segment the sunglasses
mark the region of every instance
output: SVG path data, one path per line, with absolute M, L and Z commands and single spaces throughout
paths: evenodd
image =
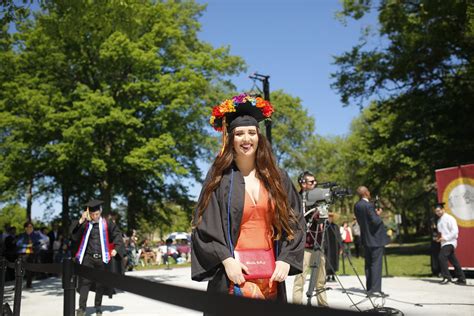
M 316 180 L 305 180 L 304 183 L 309 184 L 315 184 L 316 182 Z

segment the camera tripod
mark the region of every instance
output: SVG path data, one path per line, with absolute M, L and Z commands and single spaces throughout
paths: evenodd
M 325 263 L 324 256 L 324 247 L 326 231 L 328 222 L 327 218 L 316 219 L 315 217 L 316 214 L 313 215 L 308 223 L 308 233 L 313 237 L 314 241 L 313 247 L 310 260 L 310 266 L 311 271 L 308 289 L 306 293 L 307 299 L 307 305 L 311 307 L 311 300 L 313 296 L 316 285 L 319 279 L 319 269 L 321 268 L 326 269 L 320 266 Z M 327 290 L 324 286 L 323 288 L 316 288 L 316 297 Z M 316 228 L 313 232 L 311 229 L 314 223 L 315 225 L 316 223 Z M 319 243 L 318 238 L 320 236 L 321 240 Z

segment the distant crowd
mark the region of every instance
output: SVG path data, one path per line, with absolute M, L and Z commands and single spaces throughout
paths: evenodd
M 8 261 L 13 262 L 22 257 L 26 262 L 35 263 L 60 263 L 65 258 L 72 258 L 75 254 L 77 245 L 73 244 L 70 238 L 68 230 L 64 235 L 65 230 L 61 229 L 57 223 L 52 223 L 48 228 L 47 226 L 35 227 L 33 223 L 29 221 L 23 224 L 23 231 L 19 232 L 15 226 L 5 225 L 4 230 L 0 232 L 0 255 L 6 258 Z M 189 240 L 185 239 L 180 240 L 168 239 L 165 241 L 152 242 L 147 237 L 140 238 L 137 230 L 132 230 L 126 233 L 122 234 L 123 240 L 126 247 L 126 255 L 122 261 L 123 271 L 132 271 L 139 265 L 143 266 L 150 265 L 158 265 L 172 263 L 180 264 L 190 262 L 191 256 L 191 250 Z M 12 268 L 7 270 L 6 280 L 14 280 L 14 272 Z M 32 286 L 32 274 L 27 272 L 26 279 L 28 288 Z M 43 278 L 48 276 L 43 274 L 35 277 Z

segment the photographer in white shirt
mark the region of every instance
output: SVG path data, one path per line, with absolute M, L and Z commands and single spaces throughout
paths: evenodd
M 448 259 L 455 269 L 455 274 L 458 278 L 455 283 L 462 285 L 466 285 L 466 278 L 456 257 L 455 253 L 455 249 L 457 246 L 458 230 L 458 226 L 455 218 L 449 214 L 447 214 L 444 208 L 444 203 L 438 203 L 435 207 L 435 212 L 439 219 L 437 223 L 438 236 L 436 241 L 441 243 L 441 249 L 439 255 L 439 260 L 441 272 L 443 279 L 440 283 L 445 284 L 452 282 L 451 275 L 448 269 Z

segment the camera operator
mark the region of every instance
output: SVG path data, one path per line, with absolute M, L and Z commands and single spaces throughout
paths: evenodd
M 388 295 L 381 291 L 382 279 L 382 263 L 384 247 L 389 241 L 385 227 L 380 215 L 382 212 L 382 208 L 377 208 L 369 201 L 371 197 L 370 192 L 365 186 L 360 186 L 357 190 L 360 199 L 355 206 L 355 215 L 360 226 L 362 242 L 365 250 L 365 268 L 366 280 L 367 296 L 378 296 L 387 297 Z
M 306 234 L 305 248 L 303 266 L 303 272 L 295 277 L 293 289 L 293 298 L 292 302 L 295 304 L 302 304 L 304 286 L 310 263 L 312 254 L 315 252 L 313 247 L 315 242 L 314 237 L 314 232 L 319 231 L 317 238 L 317 242 L 321 243 L 323 230 L 322 227 L 318 230 L 317 224 L 323 226 L 323 224 L 318 224 L 319 213 L 315 211 L 304 216 L 307 223 L 309 223 L 313 219 L 312 224 L 309 228 Z M 316 288 L 318 305 L 326 307 L 328 306 L 326 294 L 324 290 L 325 282 L 326 275 L 325 266 L 325 260 L 324 256 L 321 256 L 321 260 L 318 269 L 318 280 L 316 280 Z M 315 188 L 317 184 L 317 182 L 313 174 L 308 171 L 306 171 L 299 175 L 298 181 L 300 188 L 300 194 Z M 303 202 L 303 210 L 306 215 L 307 209 L 304 199 Z

